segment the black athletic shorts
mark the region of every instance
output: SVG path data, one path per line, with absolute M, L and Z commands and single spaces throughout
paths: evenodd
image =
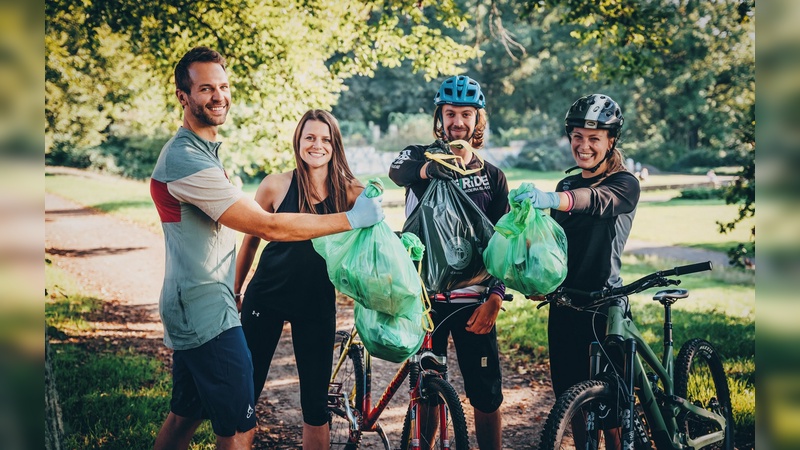
M 223 332 L 215 338 L 199 347 L 187 350 L 176 350 L 173 354 L 173 389 L 170 407 L 172 412 L 178 416 L 195 419 L 210 419 L 215 434 L 225 437 L 233 436 L 237 431 L 244 432 L 254 428 L 256 424 L 252 378 L 253 369 L 250 355 L 241 327 L 234 327 Z

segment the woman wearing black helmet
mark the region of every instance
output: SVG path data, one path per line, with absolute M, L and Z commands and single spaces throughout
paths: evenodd
M 485 100 L 479 84 L 468 76 L 461 75 L 448 78 L 441 85 L 434 99 L 435 108 L 433 130 L 436 141 L 433 145 L 413 145 L 405 148 L 390 166 L 389 176 L 397 184 L 406 188 L 406 216 L 411 213 L 434 178 L 450 180 L 458 185 L 494 225 L 508 210 L 508 188 L 506 178 L 502 171 L 488 162 L 482 163 L 472 150 L 482 148 L 486 125 Z M 480 449 L 502 449 L 502 423 L 500 409 L 503 399 L 500 367 L 495 325 L 505 291 L 505 285 L 493 279 L 485 281 L 482 286 L 468 286 L 462 290 L 488 293 L 488 300 L 476 307 L 465 308 L 464 302 L 478 303 L 478 298 L 459 299 L 448 302 L 434 302 L 436 331 L 433 343 L 434 353 L 447 355 L 448 336 L 452 335 L 466 392 L 474 411 L 476 435 Z M 481 169 L 468 175 L 461 175 L 425 158 L 425 151 L 436 153 L 451 153 L 461 157 L 467 169 Z M 446 143 L 458 140 L 467 141 L 471 146 L 450 146 Z M 439 326 L 442 320 L 453 315 Z
M 630 232 L 640 193 L 639 181 L 627 170 L 621 152 L 617 146 L 624 120 L 619 105 L 607 95 L 593 94 L 579 98 L 571 107 L 565 117 L 565 128 L 577 166 L 567 170 L 581 169 L 580 173 L 566 177 L 557 184 L 556 192 L 544 192 L 534 188 L 516 199 L 530 198 L 534 207 L 542 209 L 550 208 L 552 217 L 564 228 L 568 243 L 568 274 L 562 286 L 587 291 L 623 285 L 620 276 L 620 257 Z M 580 312 L 567 307 L 551 306 L 548 327 L 551 374 L 554 392 L 558 396 L 576 383 L 588 379 L 589 369 L 587 354 L 590 342 L 603 339 L 605 331 L 604 321 L 597 314 L 593 325 L 593 313 Z

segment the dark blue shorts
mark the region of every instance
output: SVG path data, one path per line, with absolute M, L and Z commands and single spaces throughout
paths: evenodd
M 254 428 L 256 424 L 255 406 L 252 380 L 253 372 L 251 357 L 241 327 L 235 327 L 225 331 L 210 341 L 194 349 L 175 351 L 173 355 L 173 389 L 170 407 L 172 412 L 179 416 L 194 419 L 210 419 L 215 434 L 225 437 L 233 436 L 237 431 L 244 432 Z

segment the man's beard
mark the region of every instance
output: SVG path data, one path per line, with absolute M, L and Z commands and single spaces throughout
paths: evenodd
M 212 116 L 209 112 L 205 107 L 205 105 L 200 105 L 190 102 L 191 109 L 194 116 L 205 124 L 211 126 L 216 126 L 221 125 L 226 121 L 227 113 L 227 109 L 225 114 L 221 116 Z
M 453 133 L 453 128 L 449 128 L 446 134 L 449 141 L 456 140 L 470 140 L 472 135 L 471 130 L 467 128 L 457 130 L 455 131 L 459 133 L 464 135 L 461 137 L 455 137 Z

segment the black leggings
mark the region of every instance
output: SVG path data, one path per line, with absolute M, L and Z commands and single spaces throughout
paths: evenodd
M 451 304 L 437 303 L 433 306 L 436 312 L 434 322 L 437 327 L 433 335 L 433 352 L 440 355 L 447 355 L 448 337 L 452 336 L 463 381 L 466 394 L 472 406 L 484 413 L 492 413 L 500 407 L 503 401 L 501 370 L 497 345 L 496 327 L 492 329 L 490 333 L 479 335 L 465 330 L 466 323 L 476 308 L 465 304 Z
M 261 307 L 255 307 L 245 300 L 242 310 L 242 323 L 244 332 L 253 360 L 253 380 L 255 396 L 257 402 L 266 380 L 272 359 L 280 339 L 285 320 L 291 324 L 293 345 L 300 385 L 302 414 L 304 423 L 313 426 L 322 426 L 328 422 L 327 402 L 328 386 L 332 369 L 332 358 L 336 321 L 335 316 L 321 318 L 311 314 L 304 316 L 291 315 Z
M 554 393 L 557 397 L 575 384 L 590 378 L 589 359 L 589 346 L 594 341 L 602 341 L 605 335 L 605 315 L 588 312 L 580 312 L 567 307 L 551 306 L 549 314 L 548 331 L 551 376 Z

